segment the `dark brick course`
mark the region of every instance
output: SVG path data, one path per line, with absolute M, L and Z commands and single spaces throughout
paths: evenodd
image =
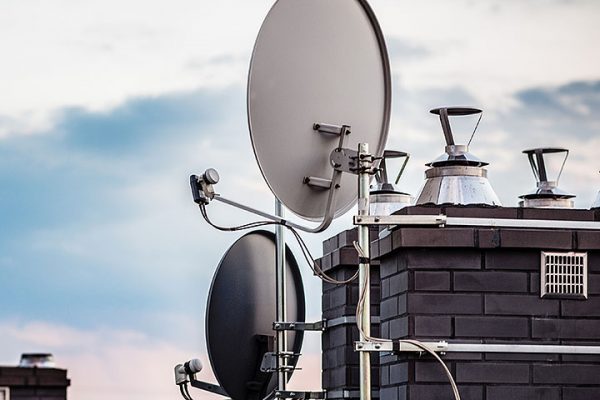
M 10 398 L 13 400 L 65 400 L 67 397 L 67 389 L 71 382 L 67 377 L 67 371 L 62 369 L 54 368 L 37 368 L 15 367 L 0 367 L 0 387 L 5 386 L 9 387 L 10 391 Z
M 559 312 L 559 300 L 546 299 L 542 299 L 537 295 L 513 295 L 485 294 L 485 313 L 489 315 L 512 315 L 527 316 L 531 315 L 542 316 L 558 316 Z
M 478 294 L 447 294 L 413 293 L 408 293 L 408 312 L 418 314 L 480 314 L 483 312 L 482 301 L 482 296 Z
M 414 291 L 450 291 L 450 273 L 442 271 L 415 271 L 414 276 Z
M 600 365 L 588 365 L 565 364 L 561 365 L 533 365 L 533 383 L 538 384 L 563 384 L 586 385 L 599 384 L 600 370 Z
M 542 339 L 596 339 L 600 338 L 600 320 L 574 319 L 542 319 L 534 318 L 532 321 L 532 337 Z
M 457 363 L 456 368 L 456 381 L 463 383 L 529 383 L 529 365 L 522 363 L 491 363 L 475 362 L 473 363 Z
M 563 400 L 593 400 L 600 399 L 600 387 L 565 387 L 563 390 Z
M 439 385 L 441 384 L 414 384 L 409 387 L 409 394 L 411 399 L 422 400 L 446 400 L 453 399 L 453 394 L 449 384 Z M 459 385 L 458 388 L 462 400 L 481 400 L 483 397 L 483 387 L 478 385 Z
M 455 319 L 455 337 L 493 338 L 525 338 L 529 337 L 529 328 L 527 318 L 519 317 L 479 317 L 457 316 Z
M 417 337 L 452 337 L 452 317 L 446 316 L 434 316 L 430 317 L 426 316 L 416 316 L 410 317 L 412 320 L 412 324 L 414 327 L 413 335 Z
M 486 390 L 486 400 L 560 400 L 561 396 L 561 390 L 557 387 L 539 387 L 517 386 L 489 386 Z
M 454 291 L 461 291 L 484 292 L 501 292 L 505 293 L 516 292 L 528 292 L 528 274 L 520 272 L 498 272 L 483 271 L 479 272 L 454 272 Z

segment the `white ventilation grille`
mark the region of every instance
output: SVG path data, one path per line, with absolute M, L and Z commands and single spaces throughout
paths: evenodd
M 563 252 L 541 252 L 541 297 L 587 298 L 587 253 Z

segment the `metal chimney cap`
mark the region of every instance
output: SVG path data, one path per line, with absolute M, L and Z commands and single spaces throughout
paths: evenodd
M 468 151 L 469 147 L 465 145 L 449 145 L 445 147 L 445 153 L 439 156 L 431 162 L 426 164 L 426 166 L 434 167 L 449 166 L 469 166 L 482 167 L 490 164 L 483 161 Z
M 437 115 L 441 115 L 441 110 L 447 110 L 448 115 L 457 116 L 464 116 L 476 114 L 483 112 L 479 109 L 470 107 L 440 107 L 436 108 L 430 110 L 430 113 Z
M 565 148 L 555 147 L 547 147 L 543 148 L 538 148 L 523 150 L 523 153 L 527 155 L 532 171 L 536 180 L 536 188 L 518 197 L 524 200 L 518 203 L 521 207 L 548 208 L 574 208 L 574 202 L 568 199 L 576 198 L 576 196 L 558 188 L 557 186 L 565 164 L 569 154 L 569 150 Z M 549 180 L 548 172 L 546 167 L 545 154 L 555 154 L 558 153 L 565 153 L 564 159 L 555 180 Z
M 591 207 L 591 209 L 600 208 L 600 191 L 599 191 L 595 201 L 594 202 Z
M 52 368 L 56 367 L 52 353 L 23 353 L 20 360 L 19 367 L 29 367 L 48 368 Z
M 553 181 L 544 181 L 542 182 L 538 182 L 536 189 L 529 192 L 523 195 L 519 196 L 519 198 L 526 199 L 542 198 L 561 199 L 566 199 L 575 198 L 576 196 L 565 191 L 557 187 L 557 182 Z
M 426 165 L 431 167 L 454 166 L 460 165 L 465 166 L 484 166 L 489 164 L 481 160 L 469 152 L 469 146 L 470 142 L 466 145 L 455 144 L 454 138 L 450 124 L 449 116 L 465 116 L 477 114 L 481 114 L 483 110 L 469 107 L 441 107 L 430 110 L 431 113 L 439 116 L 446 143 L 445 153 Z M 480 122 L 478 122 L 472 134 L 471 139 L 475 133 Z
M 527 154 L 534 154 L 538 152 L 545 153 L 543 154 L 549 153 L 547 154 L 553 153 L 568 152 L 569 150 L 565 148 L 555 147 L 547 147 L 543 148 L 536 148 L 523 150 L 522 153 Z
M 378 194 L 403 194 L 408 195 L 408 193 L 401 191 L 397 185 L 389 183 L 385 182 L 387 183 L 382 183 L 372 184 L 370 188 L 370 193 L 371 195 Z

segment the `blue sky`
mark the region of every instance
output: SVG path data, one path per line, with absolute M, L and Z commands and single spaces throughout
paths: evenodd
M 10 55 L 0 68 L 0 200 L 0 364 L 15 364 L 22 351 L 54 351 L 59 365 L 69 369 L 72 380 L 71 399 L 177 398 L 171 379 L 172 365 L 194 355 L 206 359 L 203 335 L 205 302 L 210 279 L 222 254 L 238 235 L 211 231 L 202 220 L 189 195 L 188 176 L 211 166 L 220 170 L 219 191 L 268 211 L 274 203 L 253 158 L 245 115 L 245 77 L 254 37 L 271 2 L 232 0 L 216 2 L 119 1 L 41 4 L 33 1 L 9 1 L 0 21 L 0 51 Z M 600 8 L 594 1 L 536 1 L 412 1 L 372 0 L 388 42 L 392 61 L 394 104 L 388 147 L 409 152 L 413 155 L 401 184 L 415 195 L 423 180 L 424 164 L 443 151 L 442 134 L 429 109 L 441 105 L 473 105 L 486 110 L 471 150 L 489 163 L 490 180 L 505 205 L 516 205 L 518 196 L 535 186 L 522 149 L 538 146 L 563 146 L 572 149 L 560 186 L 578 195 L 577 206 L 587 209 L 600 188 L 598 152 L 600 148 L 600 58 L 597 50 L 600 28 L 595 20 Z M 318 387 L 318 338 L 308 338 L 306 366 L 316 366 L 298 377 L 298 385 Z M 304 269 L 310 318 L 319 318 L 319 282 Z M 351 225 L 346 215 L 324 234 L 306 237 L 313 251 L 320 255 L 320 241 Z M 209 211 L 223 224 L 252 219 L 248 216 L 215 204 Z M 139 372 L 127 367 L 134 358 L 149 382 L 144 388 L 129 384 Z M 31 15 L 32 26 L 14 22 Z

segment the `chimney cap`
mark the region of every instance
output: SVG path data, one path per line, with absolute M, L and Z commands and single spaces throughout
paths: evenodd
M 54 358 L 52 353 L 22 353 L 19 365 L 19 367 L 27 367 L 50 368 L 54 368 L 55 366 Z

